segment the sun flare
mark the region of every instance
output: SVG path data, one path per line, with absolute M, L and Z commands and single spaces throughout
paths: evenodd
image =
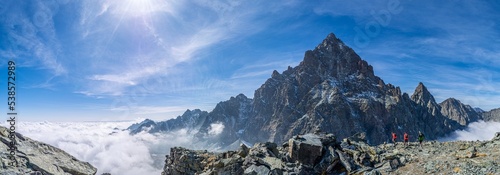
M 136 17 L 152 15 L 150 14 L 161 11 L 169 11 L 165 1 L 155 0 L 127 0 L 123 2 L 124 9 L 123 12 L 132 17 Z

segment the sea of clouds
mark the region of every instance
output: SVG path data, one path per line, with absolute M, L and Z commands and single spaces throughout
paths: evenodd
M 132 124 L 142 120 L 137 121 L 119 122 L 21 122 L 17 124 L 15 131 L 31 138 L 57 147 L 65 151 L 74 156 L 79 160 L 86 161 L 98 168 L 97 174 L 107 173 L 123 175 L 152 174 L 161 174 L 165 159 L 165 155 L 169 153 L 171 147 L 176 146 L 181 146 L 189 148 L 196 148 L 193 144 L 193 134 L 185 130 L 181 130 L 171 133 L 153 134 L 142 132 L 135 135 L 130 135 L 126 128 Z M 224 126 L 220 124 L 213 124 L 210 130 L 210 135 L 215 135 L 220 133 Z M 3 127 L 8 124 L 2 123 Z
M 500 132 L 500 122 L 485 122 L 481 120 L 477 122 L 470 123 L 467 128 L 463 130 L 459 130 L 452 133 L 448 136 L 447 137 L 438 139 L 440 141 L 456 141 L 460 140 L 467 141 L 474 141 L 478 140 L 482 141 L 487 140 L 491 140 L 494 136 L 496 132 Z

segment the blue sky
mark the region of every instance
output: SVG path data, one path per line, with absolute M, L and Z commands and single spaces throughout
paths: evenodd
M 0 1 L 0 50 L 1 84 L 6 87 L 7 59 L 15 60 L 17 64 L 17 97 L 18 120 L 31 121 L 88 121 L 131 120 L 139 117 L 160 120 L 171 118 L 183 113 L 187 109 L 199 108 L 210 111 L 216 104 L 240 93 L 253 97 L 253 93 L 271 74 L 273 70 L 283 71 L 289 66 L 296 66 L 303 58 L 304 51 L 312 49 L 332 32 L 372 65 L 376 74 L 386 82 L 401 87 L 403 91 L 411 94 L 419 82 L 423 82 L 440 102 L 449 97 L 454 97 L 465 103 L 487 110 L 500 107 L 500 45 L 500 1 L 431 1 L 389 0 L 373 2 L 356 0 L 346 2 L 338 0 L 318 1 L 210 1 L 206 0 L 178 1 L 144 0 L 102 0 L 71 1 L 67 0 L 21 1 Z M 6 88 L 0 88 L 3 95 L 7 93 Z

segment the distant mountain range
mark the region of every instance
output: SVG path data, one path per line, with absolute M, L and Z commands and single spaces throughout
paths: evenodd
M 456 130 L 464 128 L 470 123 L 481 119 L 495 121 L 500 121 L 500 109 L 485 112 L 480 109 L 475 109 L 452 97 L 438 104 L 423 83 L 419 83 L 412 95 L 402 93 L 399 87 L 386 83 L 374 74 L 373 67 L 359 57 L 356 53 L 333 34 L 329 34 L 315 49 L 306 51 L 303 61 L 296 67 L 290 67 L 281 73 L 275 70 L 269 79 L 256 90 L 252 99 L 240 94 L 217 104 L 213 111 L 189 110 L 177 118 L 159 122 L 148 120 L 133 125 L 128 128 L 132 134 L 144 131 L 152 133 L 159 132 L 167 132 L 183 129 L 187 129 L 196 133 L 198 141 L 208 143 L 223 148 L 229 149 L 240 143 L 251 143 L 271 141 L 277 143 L 283 143 L 294 135 L 312 132 L 319 130 L 334 134 L 339 138 L 345 138 L 357 133 L 365 132 L 368 144 L 378 144 L 388 141 L 391 131 L 401 135 L 405 132 L 416 137 L 419 131 L 423 132 L 428 139 L 436 139 Z M 206 138 L 213 124 L 223 124 L 225 129 L 216 137 Z

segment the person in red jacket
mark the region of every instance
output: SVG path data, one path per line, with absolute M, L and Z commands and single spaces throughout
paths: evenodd
M 407 146 L 408 146 L 409 136 L 405 131 L 404 136 L 404 145 Z
M 396 145 L 396 141 L 397 137 L 396 133 L 392 132 L 392 140 L 394 144 L 394 147 Z

